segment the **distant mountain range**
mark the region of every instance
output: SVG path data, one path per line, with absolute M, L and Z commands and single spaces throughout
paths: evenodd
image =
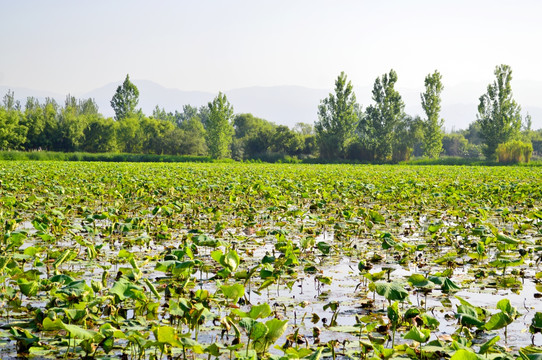
M 317 110 L 320 100 L 328 96 L 332 89 L 314 89 L 298 86 L 275 86 L 271 87 L 249 87 L 224 91 L 233 106 L 236 113 L 251 113 L 255 116 L 280 124 L 292 126 L 299 122 L 312 123 L 317 119 Z M 182 110 L 183 105 L 188 104 L 199 107 L 206 104 L 215 97 L 216 93 L 183 90 L 167 88 L 148 80 L 132 80 L 139 90 L 140 94 L 139 106 L 145 114 L 151 115 L 156 105 L 168 111 Z M 478 99 L 485 91 L 487 84 L 471 83 L 448 87 L 444 89 L 441 115 L 445 120 L 446 130 L 466 129 L 470 123 L 476 119 Z M 522 105 L 523 115 L 528 112 L 532 118 L 534 129 L 542 128 L 542 95 L 542 82 L 517 81 L 513 83 L 514 94 L 517 102 Z M 72 95 L 78 98 L 94 98 L 102 114 L 108 117 L 114 115 L 110 101 L 117 88 L 123 81 L 118 81 L 85 93 Z M 17 87 L 0 86 L 0 96 L 4 94 L 10 89 L 14 91 L 16 99 L 20 100 L 23 106 L 27 96 L 34 96 L 42 101 L 47 97 L 55 98 L 62 105 L 66 95 Z M 420 93 L 423 89 L 416 90 L 398 88 L 406 105 L 406 113 L 413 115 L 423 115 L 420 103 Z M 355 89 L 358 101 L 364 108 L 372 103 L 370 87 L 359 87 Z

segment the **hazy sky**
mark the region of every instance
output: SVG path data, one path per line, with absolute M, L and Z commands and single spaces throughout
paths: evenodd
M 398 87 L 422 88 L 425 75 L 437 69 L 442 73 L 445 86 L 468 82 L 492 82 L 495 65 L 503 63 L 511 65 L 516 79 L 542 80 L 542 43 L 542 0 L 452 0 L 349 1 L 345 0 L 219 0 L 169 1 L 101 0 L 86 1 L 66 0 L 0 0 L 0 85 L 53 91 L 61 94 L 85 92 L 115 81 L 121 81 L 128 72 L 132 79 L 149 79 L 167 87 L 214 92 L 248 86 L 298 85 L 315 88 L 331 88 L 339 72 L 344 70 L 356 86 L 372 86 L 376 77 L 394 67 L 399 77 Z

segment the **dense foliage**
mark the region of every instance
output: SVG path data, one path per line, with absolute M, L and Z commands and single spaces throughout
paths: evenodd
M 215 105 L 216 99 L 207 106 L 198 109 L 189 105 L 184 106 L 182 112 L 168 113 L 157 107 L 149 118 L 137 110 L 119 120 L 103 117 L 98 111 L 97 106 L 93 99 L 78 100 L 71 96 L 67 97 L 63 108 L 50 98 L 42 104 L 36 98 L 28 98 L 24 108 L 15 99 L 12 91 L 4 96 L 4 105 L 0 107 L 0 150 L 42 150 L 72 152 L 112 153 L 153 154 L 226 157 L 233 156 L 236 160 L 253 159 L 283 159 L 287 156 L 309 157 L 316 156 L 315 138 L 312 126 L 300 123 L 293 129 L 256 118 L 250 114 L 240 114 L 233 116 L 233 110 L 224 110 L 228 117 L 228 121 L 221 123 L 223 115 Z M 254 119 L 254 124 L 250 123 Z
M 424 123 L 424 139 L 423 143 L 424 155 L 430 158 L 438 158 L 442 150 L 442 142 L 444 121 L 440 118 L 441 102 L 441 94 L 443 90 L 442 77 L 438 70 L 433 73 L 426 76 L 425 81 L 425 92 L 421 94 L 422 106 L 426 116 Z
M 233 107 L 222 92 L 206 106 L 197 107 L 182 105 L 182 111 L 168 112 L 157 106 L 149 117 L 138 108 L 139 92 L 128 76 L 112 97 L 111 105 L 115 111 L 115 119 L 102 117 L 93 99 L 76 99 L 68 94 L 63 107 L 50 98 L 41 103 L 35 98 L 29 97 L 23 107 L 9 90 L 0 109 L 0 150 L 42 150 L 72 152 L 119 152 L 123 153 L 204 156 L 240 160 L 257 159 L 269 162 L 319 158 L 322 162 L 355 161 L 385 163 L 409 160 L 411 156 L 435 158 L 446 156 L 480 159 L 484 156 L 492 161 L 497 159 L 495 152 L 499 145 L 514 139 L 533 144 L 533 158 L 542 155 L 542 129 L 533 131 L 529 114 L 522 123 L 519 106 L 512 98 L 510 66 L 501 65 L 494 71 L 497 79 L 480 99 L 478 119 L 465 130 L 443 133 L 443 120 L 440 116 L 440 97 L 444 87 L 440 73 L 436 71 L 425 78 L 425 92 L 421 94 L 421 103 L 425 113 L 424 119 L 406 114 L 402 97 L 395 87 L 398 80 L 398 74 L 393 70 L 376 78 L 372 92 L 373 103 L 364 109 L 357 103 L 352 84 L 343 72 L 336 79 L 334 92 L 321 101 L 315 114 L 315 125 L 299 123 L 292 129 L 283 125 L 277 125 L 249 114 L 233 114 Z
M 131 116 L 135 115 L 137 106 L 139 101 L 139 91 L 137 87 L 131 82 L 128 74 L 123 82 L 122 86 L 118 86 L 116 91 L 110 103 L 112 108 L 115 112 L 115 120 L 121 120 Z
M 542 320 L 539 299 L 542 295 L 542 186 L 539 169 L 523 167 L 452 167 L 232 164 L 134 164 L 0 161 L 0 357 L 157 359 L 164 358 L 317 359 L 321 358 L 404 359 L 540 359 Z
M 522 125 L 521 110 L 520 106 L 514 100 L 511 86 L 512 74 L 511 66 L 505 65 L 501 65 L 496 67 L 495 72 L 496 80 L 487 87 L 487 93 L 480 97 L 478 120 L 480 122 L 481 134 L 486 146 L 484 150 L 486 157 L 491 159 L 495 157 L 497 148 L 499 144 L 503 144 L 511 140 L 517 140 Z
M 212 158 L 223 158 L 230 157 L 230 147 L 234 130 L 232 124 L 233 112 L 233 108 L 224 94 L 220 93 L 213 101 L 209 103 L 209 117 L 207 123 L 207 129 L 206 136 L 209 153 Z
M 392 69 L 388 74 L 384 74 L 376 79 L 374 85 L 372 92 L 372 97 L 374 104 L 368 106 L 366 110 L 366 120 L 360 123 L 360 131 L 363 135 L 363 139 L 372 159 L 377 160 L 390 160 L 393 155 L 403 150 L 397 145 L 401 144 L 398 128 L 402 127 L 402 123 L 406 118 L 404 111 L 405 106 L 400 94 L 394 87 L 398 79 L 397 73 Z
M 354 132 L 359 122 L 359 106 L 356 102 L 356 98 L 353 89 L 352 83 L 348 81 L 346 76 L 343 71 L 337 79 L 335 83 L 335 94 L 330 94 L 327 98 L 322 100 L 318 108 L 318 120 L 315 124 L 315 128 L 317 135 L 317 139 L 320 151 L 320 156 L 326 159 L 345 159 L 347 156 L 347 151 L 349 144 L 354 140 Z
M 516 140 L 500 144 L 499 144 L 496 150 L 497 157 L 499 162 L 504 163 L 514 163 L 529 162 L 533 151 L 533 147 L 530 143 L 526 143 Z

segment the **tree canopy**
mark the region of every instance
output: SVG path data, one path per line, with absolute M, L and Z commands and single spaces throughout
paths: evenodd
M 115 120 L 121 120 L 131 116 L 135 114 L 136 108 L 139 101 L 139 91 L 137 87 L 130 81 L 128 73 L 122 85 L 117 87 L 115 94 L 114 94 L 110 103 L 115 113 Z
M 209 104 L 197 107 L 189 104 L 181 105 L 181 110 L 168 111 L 157 105 L 149 117 L 137 108 L 139 92 L 128 76 L 114 94 L 111 103 L 115 110 L 115 118 L 105 118 L 100 112 L 94 99 L 77 99 L 69 94 L 61 104 L 50 98 L 41 101 L 31 96 L 21 103 L 10 90 L 6 93 L 0 106 L 0 150 L 48 150 L 68 152 L 119 152 L 147 154 L 210 156 L 214 158 L 232 158 L 236 160 L 295 161 L 302 159 L 324 161 L 396 162 L 409 160 L 411 156 L 436 158 L 440 155 L 470 158 L 481 158 L 483 149 L 487 160 L 517 159 L 516 152 L 532 148 L 533 156 L 542 156 L 542 130 L 532 130 L 532 118 L 527 114 L 523 127 L 520 112 L 520 107 L 513 98 L 511 87 L 512 71 L 508 65 L 500 65 L 495 68 L 496 80 L 488 86 L 487 93 L 481 96 L 477 120 L 471 123 L 468 129 L 444 134 L 441 112 L 442 75 L 436 70 L 425 77 L 425 91 L 420 94 L 421 104 L 426 117 L 414 116 L 404 113 L 405 104 L 395 87 L 399 76 L 393 69 L 376 79 L 372 91 L 373 102 L 362 112 L 355 96 L 352 83 L 343 72 L 336 78 L 334 90 L 318 104 L 314 125 L 301 123 L 292 128 L 271 122 L 248 113 L 234 114 L 233 106 L 221 92 Z M 522 157 L 527 162 L 531 155 L 527 154 Z M 498 159 L 494 152 L 500 148 Z
M 232 123 L 233 117 L 233 107 L 227 99 L 226 95 L 220 92 L 214 99 L 213 101 L 208 103 L 209 113 L 209 117 L 206 130 L 207 145 L 209 149 L 209 153 L 212 158 L 222 158 L 229 157 L 231 152 L 230 147 L 234 131 Z
M 354 132 L 359 121 L 359 105 L 356 103 L 356 99 L 352 84 L 347 77 L 342 71 L 335 82 L 335 94 L 330 93 L 328 97 L 322 100 L 318 108 L 318 119 L 315 125 L 317 140 L 320 150 L 320 156 L 327 159 L 340 158 L 346 158 L 348 146 L 352 141 L 354 137 Z
M 499 144 L 505 143 L 518 137 L 521 127 L 521 108 L 513 98 L 511 83 L 512 77 L 512 68 L 508 65 L 500 65 L 495 68 L 494 73 L 496 77 L 495 81 L 487 87 L 487 92 L 480 97 L 478 109 L 478 121 L 480 122 L 481 134 L 485 144 L 484 153 L 488 159 L 496 159 L 496 150 Z
M 442 141 L 444 120 L 440 118 L 441 102 L 441 98 L 440 96 L 443 89 L 442 78 L 441 74 L 435 70 L 435 72 L 426 76 L 425 81 L 425 92 L 421 94 L 421 99 L 422 107 L 426 115 L 426 118 L 424 122 L 424 139 L 423 141 L 424 155 L 430 158 L 438 158 L 442 150 Z
M 366 108 L 366 117 L 363 123 L 362 132 L 366 133 L 367 144 L 369 149 L 373 155 L 373 159 L 381 161 L 390 160 L 393 154 L 393 145 L 396 139 L 396 128 L 404 116 L 404 104 L 398 91 L 394 88 L 398 79 L 397 74 L 392 68 L 388 74 L 384 74 L 376 79 L 374 85 L 372 92 L 372 98 L 375 103 Z

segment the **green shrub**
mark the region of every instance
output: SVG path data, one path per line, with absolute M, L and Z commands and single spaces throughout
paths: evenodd
M 482 147 L 479 145 L 472 144 L 468 143 L 465 148 L 464 151 L 463 157 L 471 159 L 481 159 L 483 156 Z
M 207 157 L 199 156 L 171 155 L 143 154 L 111 153 L 89 153 L 75 152 L 69 153 L 46 151 L 0 151 L 0 160 L 24 160 L 47 161 L 89 161 L 112 162 L 234 162 L 230 159 L 213 160 Z
M 347 159 L 349 160 L 360 161 L 372 161 L 374 157 L 373 152 L 366 148 L 362 143 L 358 142 L 353 142 L 348 146 L 347 153 Z
M 454 156 L 442 156 L 437 159 L 431 159 L 425 158 L 410 160 L 411 161 L 400 162 L 400 164 L 405 165 L 428 165 L 465 166 L 471 166 L 494 165 L 492 163 L 478 159 L 474 158 L 469 158 Z
M 412 154 L 413 150 L 414 149 L 405 145 L 403 145 L 394 149 L 392 157 L 393 162 L 395 162 L 408 161 L 410 158 Z
M 519 163 L 523 162 L 527 163 L 530 161 L 533 150 L 532 144 L 523 142 L 518 140 L 514 140 L 503 144 L 499 144 L 496 151 L 499 163 Z

